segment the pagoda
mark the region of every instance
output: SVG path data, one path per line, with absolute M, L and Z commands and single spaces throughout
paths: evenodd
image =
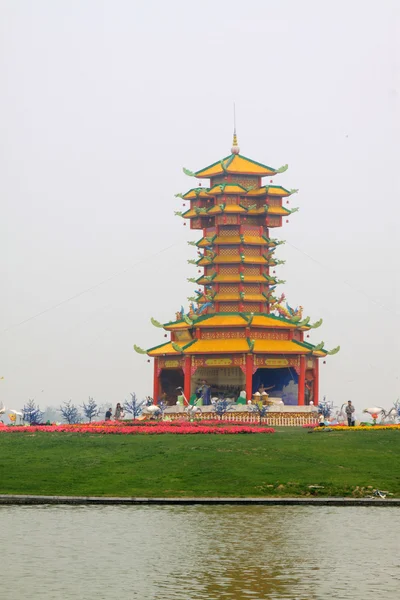
M 191 245 L 197 246 L 198 259 L 187 261 L 196 265 L 199 277 L 188 280 L 198 285 L 188 310 L 181 307 L 173 321 L 163 324 L 152 318 L 152 323 L 168 332 L 169 341 L 145 351 L 135 345 L 135 351 L 147 354 L 154 359 L 154 383 L 153 396 L 155 403 L 162 395 L 175 404 L 178 388 L 182 386 L 186 398 L 191 398 L 200 382 L 206 382 L 214 394 L 224 393 L 232 396 L 244 391 L 248 400 L 262 386 L 286 405 L 317 404 L 319 395 L 319 360 L 338 351 L 339 347 L 327 352 L 323 342 L 314 346 L 303 339 L 308 331 L 321 325 L 322 319 L 311 324 L 310 317 L 304 317 L 302 307 L 291 308 L 282 293 L 279 297 L 275 286 L 284 283 L 275 276 L 275 267 L 283 262 L 274 257 L 276 249 L 283 242 L 272 237 L 272 230 L 280 227 L 296 209 L 283 206 L 296 191 L 275 184 L 272 178 L 287 170 L 287 165 L 277 169 L 265 165 L 241 155 L 235 131 L 230 155 L 196 172 L 184 170 L 185 174 L 199 180 L 209 180 L 209 188 L 199 184 L 184 194 L 175 195 L 190 204 L 187 211 L 174 213 L 189 221 L 191 229 L 202 231 L 202 237 Z

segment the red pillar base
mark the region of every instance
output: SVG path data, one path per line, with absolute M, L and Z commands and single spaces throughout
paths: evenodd
M 247 355 L 246 356 L 246 397 L 249 401 L 252 397 L 252 385 L 253 371 L 254 359 L 253 355 L 249 354 Z
M 154 404 L 157 404 L 160 395 L 160 391 L 158 369 L 158 360 L 156 357 L 154 360 L 154 369 L 153 390 L 153 400 Z
M 305 399 L 305 378 L 306 364 L 305 357 L 301 355 L 300 360 L 300 369 L 298 383 L 298 405 L 304 405 Z
M 184 373 L 184 395 L 186 398 L 188 402 L 190 402 L 191 390 L 191 357 L 189 356 L 185 356 Z
M 315 359 L 314 376 L 314 405 L 318 405 L 319 401 L 319 363 L 318 359 Z

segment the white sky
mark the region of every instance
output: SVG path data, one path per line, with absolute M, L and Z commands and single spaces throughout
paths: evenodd
M 338 404 L 351 398 L 358 410 L 376 404 L 388 407 L 400 394 L 399 174 L 400 4 L 395 0 L 358 0 L 329 2 L 286 0 L 133 2 L 129 0 L 1 0 L 0 5 L 0 193 L 2 213 L 0 224 L 0 274 L 2 285 L 0 305 L 0 398 L 10 408 L 20 408 L 30 396 L 44 408 L 71 399 L 78 404 L 92 395 L 100 403 L 122 401 L 133 390 L 140 396 L 152 393 L 152 365 L 132 350 L 133 342 L 145 348 L 164 342 L 163 332 L 150 325 L 150 316 L 168 322 L 194 289 L 185 278 L 197 276 L 197 269 L 185 262 L 196 255 L 186 241 L 201 238 L 173 214 L 183 203 L 173 195 L 193 187 L 193 180 L 182 174 L 182 165 L 195 171 L 229 154 L 232 134 L 232 102 L 236 102 L 239 141 L 243 155 L 275 167 L 289 162 L 289 170 L 274 182 L 301 190 L 290 203 L 302 209 L 276 234 L 289 242 L 276 253 L 288 262 L 276 272 L 288 283 L 281 287 L 291 305 L 301 304 L 312 320 L 325 319 L 309 341 L 343 349 L 321 366 L 321 393 Z M 53 309 L 46 310 L 109 278 L 107 282 Z M 48 312 L 20 324 L 43 310 Z

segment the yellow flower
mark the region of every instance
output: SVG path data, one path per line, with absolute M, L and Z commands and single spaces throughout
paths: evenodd
M 332 426 L 332 430 L 343 431 L 365 431 L 388 430 L 400 430 L 400 424 L 393 424 L 391 425 L 383 425 L 361 426 L 351 426 L 353 427 L 345 426 Z M 326 428 L 319 427 L 321 428 L 315 428 L 315 431 L 322 431 Z

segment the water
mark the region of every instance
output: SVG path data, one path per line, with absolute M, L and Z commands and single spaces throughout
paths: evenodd
M 126 599 L 195 600 L 328 599 L 397 600 L 400 596 L 400 510 L 396 508 L 280 507 L 245 506 L 185 507 L 0 507 L 0 596 L 2 600 L 59 600 Z

